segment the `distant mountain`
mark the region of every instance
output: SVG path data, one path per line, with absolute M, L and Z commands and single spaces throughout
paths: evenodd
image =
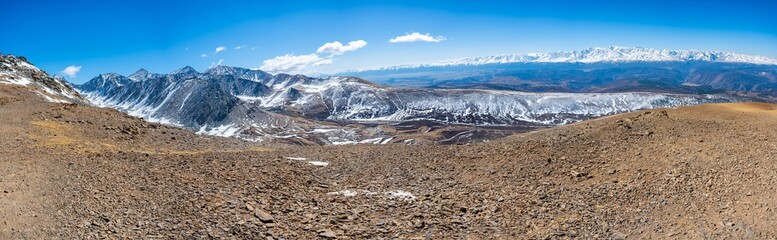
M 764 65 L 777 65 L 777 58 L 773 58 L 717 51 L 683 50 L 672 50 L 635 47 L 618 47 L 614 46 L 607 48 L 592 48 L 576 51 L 566 52 L 515 54 L 511 54 L 457 59 L 428 64 L 408 65 L 384 68 L 378 70 L 426 67 L 500 64 L 517 63 L 617 63 L 640 62 L 705 62 L 728 63 L 738 63 Z
M 7 84 L 20 86 L 35 93 L 42 98 L 50 102 L 63 103 L 84 102 L 85 100 L 60 76 L 53 77 L 29 63 L 26 58 L 19 56 L 0 54 L 0 84 Z
M 128 76 L 129 79 L 136 81 L 143 81 L 148 79 L 157 78 L 163 76 L 163 74 L 150 73 L 147 70 L 142 68 L 140 69 L 134 73 Z
M 166 74 L 153 75 L 142 71 L 132 75 L 156 77 L 126 77 L 116 74 L 102 74 L 75 88 L 95 105 L 115 108 L 148 120 L 181 126 L 201 133 L 225 136 L 234 136 L 252 140 L 283 139 L 299 139 L 320 144 L 332 144 L 370 141 L 384 143 L 392 140 L 395 133 L 383 130 L 379 125 L 424 121 L 439 124 L 463 124 L 473 126 L 512 126 L 533 127 L 558 125 L 605 115 L 644 109 L 690 105 L 712 102 L 741 101 L 736 96 L 637 92 L 584 94 L 564 93 L 531 93 L 507 91 L 473 90 L 439 90 L 384 87 L 359 78 L 349 77 L 313 78 L 307 76 L 282 74 L 273 75 L 257 70 L 223 66 L 219 66 L 200 73 L 189 66 Z
M 759 96 L 772 102 L 777 95 L 777 59 L 765 57 L 713 51 L 671 50 L 662 50 L 643 48 L 609 47 L 611 48 L 593 48 L 580 51 L 541 54 L 509 55 L 459 59 L 432 64 L 409 65 L 371 70 L 347 72 L 338 75 L 366 78 L 381 84 L 399 87 L 415 87 L 453 89 L 466 88 L 539 92 L 567 92 L 580 93 L 645 91 L 671 93 L 685 93 L 702 94 L 734 91 L 749 95 Z

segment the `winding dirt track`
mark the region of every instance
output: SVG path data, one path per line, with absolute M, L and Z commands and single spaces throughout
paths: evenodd
M 440 146 L 362 145 L 319 147 L 297 147 L 282 145 L 258 145 L 237 140 L 200 136 L 178 129 L 147 123 L 112 110 L 42 102 L 19 87 L 0 85 L 0 238 L 159 238 L 294 239 L 327 238 L 353 239 L 374 238 L 448 239 L 597 238 L 675 238 L 679 239 L 732 238 L 774 238 L 777 234 L 777 190 L 777 105 L 751 103 L 710 105 L 656 110 L 617 115 L 562 127 L 531 132 L 481 144 Z

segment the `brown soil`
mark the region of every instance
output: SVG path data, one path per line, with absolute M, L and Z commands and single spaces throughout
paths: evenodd
M 168 239 L 211 238 L 242 239 L 273 238 L 297 239 L 326 238 L 354 239 L 373 238 L 448 239 L 603 238 L 663 238 L 692 239 L 723 238 L 772 238 L 777 235 L 777 190 L 777 105 L 751 103 L 710 105 L 629 113 L 551 129 L 545 129 L 479 144 L 438 146 L 397 144 L 302 147 L 250 143 L 231 139 L 201 136 L 180 129 L 147 123 L 112 110 L 44 102 L 15 86 L 0 85 L 0 239 L 17 238 L 49 239 L 54 238 L 157 238 Z M 408 198 L 389 194 L 404 190 L 416 198 Z M 310 160 L 325 161 L 329 166 L 309 165 Z M 300 156 L 308 161 L 287 158 Z

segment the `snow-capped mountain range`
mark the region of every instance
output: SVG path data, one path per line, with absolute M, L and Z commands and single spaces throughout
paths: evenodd
M 516 55 L 505 55 L 459 59 L 430 64 L 409 65 L 370 70 L 340 73 L 339 76 L 355 76 L 388 86 L 403 87 L 449 89 L 485 89 L 536 92 L 613 92 L 644 91 L 678 93 L 709 93 L 723 91 L 749 92 L 759 96 L 774 99 L 777 95 L 777 59 L 766 57 L 714 51 L 680 50 L 662 50 L 645 48 L 608 47 L 610 48 L 591 48 L 579 51 Z
M 225 136 L 233 136 L 254 140 L 298 138 L 322 144 L 370 142 L 386 143 L 393 139 L 392 133 L 383 131 L 380 127 L 364 127 L 385 124 L 394 124 L 411 121 L 429 121 L 444 124 L 461 124 L 477 126 L 549 126 L 574 122 L 594 117 L 636 110 L 717 102 L 739 101 L 737 97 L 715 94 L 682 94 L 635 92 L 611 93 L 536 93 L 484 90 L 444 90 L 397 88 L 381 86 L 360 78 L 346 77 L 313 78 L 301 75 L 277 74 L 273 75 L 257 70 L 223 66 L 219 66 L 200 73 L 189 66 L 166 74 L 151 74 L 142 69 L 128 77 L 115 74 L 103 74 L 77 87 L 79 92 L 97 106 L 114 108 L 148 120 L 184 127 L 201 133 Z
M 436 63 L 403 65 L 378 69 L 382 70 L 427 67 L 474 65 L 521 63 L 607 63 L 630 62 L 692 62 L 696 61 L 726 63 L 740 63 L 766 65 L 777 65 L 777 58 L 716 51 L 696 50 L 674 50 L 633 47 L 621 47 L 613 46 L 606 48 L 598 47 L 566 52 L 562 51 L 547 53 L 509 54 L 464 58 L 440 61 Z

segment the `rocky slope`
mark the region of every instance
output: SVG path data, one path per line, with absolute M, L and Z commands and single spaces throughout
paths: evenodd
M 777 150 L 777 105 L 749 103 L 704 105 L 628 113 L 514 136 L 495 141 L 466 145 L 424 145 L 294 146 L 250 143 L 233 139 L 202 136 L 183 130 L 146 122 L 110 109 L 46 102 L 35 93 L 9 85 L 0 85 L 0 98 L 17 100 L 0 104 L 0 192 L 0 238 L 175 238 L 359 239 L 370 238 L 448 239 L 473 238 L 519 239 L 528 238 L 666 238 L 689 239 L 730 238 L 767 238 L 776 235 L 774 218 Z
M 64 103 L 73 102 L 83 102 L 85 101 L 64 79 L 52 77 L 48 74 L 28 62 L 26 58 L 12 55 L 6 55 L 0 54 L 0 84 L 10 85 L 14 85 L 19 88 L 23 88 L 29 91 L 35 92 L 38 96 L 52 102 Z M 11 101 L 7 99 L 3 101 Z

